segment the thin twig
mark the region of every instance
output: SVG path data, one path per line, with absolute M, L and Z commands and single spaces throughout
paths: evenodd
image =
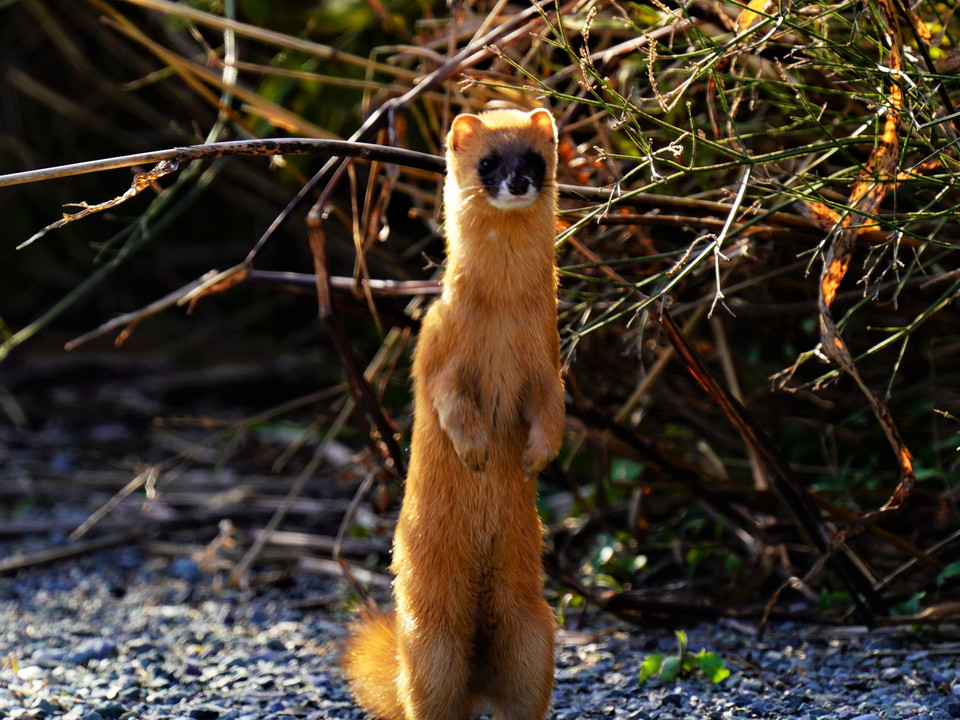
M 0 575 L 10 574 L 25 569 L 32 568 L 95 553 L 111 547 L 128 546 L 143 539 L 146 533 L 143 526 L 135 529 L 91 540 L 24 555 L 16 555 L 0 560 Z
M 235 586 L 245 586 L 248 570 L 270 538 L 273 531 L 277 529 L 305 487 L 307 482 L 312 478 L 324 457 L 330 444 L 339 434 L 353 410 L 353 403 L 348 399 L 315 451 L 311 459 L 302 470 L 281 504 L 265 527 L 257 536 L 252 545 L 243 557 L 232 570 L 230 574 L 230 582 Z

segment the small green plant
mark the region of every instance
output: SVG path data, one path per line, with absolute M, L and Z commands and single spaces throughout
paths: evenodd
M 702 649 L 695 654 L 689 651 L 685 631 L 675 631 L 678 643 L 678 653 L 666 656 L 658 652 L 647 657 L 641 665 L 638 678 L 638 684 L 642 684 L 652 677 L 656 677 L 661 682 L 669 682 L 678 677 L 686 677 L 699 670 L 714 684 L 720 683 L 731 674 L 720 656 L 715 652 Z
M 920 610 L 922 601 L 926 595 L 926 591 L 920 591 L 903 601 L 892 606 L 894 613 L 901 616 L 916 615 Z
M 819 592 L 819 606 L 821 611 L 828 612 L 837 607 L 844 606 L 850 602 L 850 597 L 848 593 L 841 591 L 831 590 L 824 588 Z
M 585 602 L 583 596 L 573 592 L 565 592 L 561 597 L 556 609 L 558 621 L 562 627 L 565 623 L 567 610 L 578 610 L 584 606 Z
M 950 579 L 960 576 L 960 562 L 954 562 L 947 565 L 939 574 L 937 578 L 937 584 L 938 588 L 942 588 L 945 583 Z

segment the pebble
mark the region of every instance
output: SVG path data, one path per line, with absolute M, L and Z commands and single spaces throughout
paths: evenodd
M 196 582 L 200 580 L 202 575 L 198 565 L 193 559 L 186 557 L 179 557 L 172 562 L 168 571 L 172 577 L 189 582 Z
M 94 707 L 93 712 L 99 714 L 99 716 L 105 720 L 116 720 L 122 716 L 126 711 L 126 709 L 122 704 L 115 702 L 107 702 Z
M 66 654 L 63 658 L 64 662 L 77 665 L 81 665 L 86 664 L 92 660 L 103 660 L 113 657 L 117 652 L 117 646 L 113 641 L 102 638 L 89 638 L 82 641 L 75 650 Z
M 881 679 L 887 682 L 897 682 L 901 677 L 901 669 L 898 667 L 885 667 L 880 674 Z

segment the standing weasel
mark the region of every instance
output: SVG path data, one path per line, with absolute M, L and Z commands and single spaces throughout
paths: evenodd
M 415 408 L 410 465 L 395 538 L 393 559 L 395 612 L 370 614 L 355 628 L 342 664 L 356 699 L 371 715 L 388 720 L 463 720 L 488 701 L 497 720 L 542 720 L 547 713 L 554 679 L 554 617 L 542 594 L 542 528 L 536 509 L 536 475 L 559 451 L 564 420 L 556 303 L 557 276 L 555 250 L 557 131 L 549 111 L 497 110 L 455 117 L 447 139 L 445 197 L 447 259 L 442 294 L 425 315 L 414 356 Z

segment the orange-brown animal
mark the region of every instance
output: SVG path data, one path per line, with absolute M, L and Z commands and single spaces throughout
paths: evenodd
M 547 109 L 499 110 L 456 116 L 448 136 L 445 196 L 447 259 L 442 294 L 425 316 L 414 357 L 415 412 L 410 466 L 395 539 L 393 560 L 395 612 L 373 614 L 355 629 L 342 663 L 356 699 L 371 715 L 388 720 L 464 720 L 488 702 L 497 720 L 543 720 L 548 710 L 554 679 L 554 616 L 542 596 L 542 530 L 535 506 L 537 473 L 559 452 L 564 420 L 556 305 L 557 277 L 554 242 L 556 206 L 556 127 Z

